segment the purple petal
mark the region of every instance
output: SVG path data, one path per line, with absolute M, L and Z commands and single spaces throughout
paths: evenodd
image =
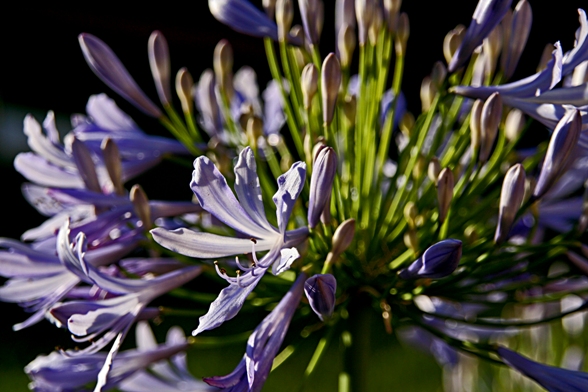
M 331 316 L 334 310 L 336 297 L 336 280 L 334 276 L 330 274 L 318 274 L 307 279 L 304 285 L 304 290 L 307 298 L 312 309 L 319 318 L 323 321 Z
M 285 234 L 289 218 L 297 199 L 304 185 L 306 173 L 306 164 L 302 162 L 295 162 L 287 172 L 277 178 L 278 186 L 278 191 L 273 195 L 273 200 L 277 208 L 276 214 L 280 233 Z

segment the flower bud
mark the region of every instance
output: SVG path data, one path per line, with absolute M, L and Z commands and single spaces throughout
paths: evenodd
M 439 159 L 437 157 L 433 156 L 430 161 L 428 167 L 428 177 L 436 186 L 438 178 L 441 171 L 441 167 Z
M 449 63 L 460 45 L 462 41 L 466 30 L 464 25 L 458 25 L 445 36 L 443 44 L 443 51 L 446 62 Z
M 437 88 L 440 88 L 443 84 L 447 75 L 447 70 L 443 63 L 439 61 L 437 61 L 434 65 L 431 74 L 431 79 Z
M 117 195 L 124 195 L 124 190 L 122 176 L 122 168 L 120 155 L 118 147 L 114 141 L 109 136 L 101 142 L 101 148 L 103 155 L 104 163 Z
M 334 179 L 337 167 L 337 159 L 334 150 L 330 147 L 324 147 L 318 154 L 314 162 L 310 185 L 309 205 L 308 214 L 308 222 L 310 228 L 314 228 L 318 224 L 321 214 L 325 208 L 330 208 L 326 204 L 331 194 Z
M 439 210 L 439 221 L 441 225 L 444 222 L 448 212 L 452 199 L 453 195 L 454 183 L 454 179 L 453 172 L 448 168 L 444 168 L 440 173 L 438 178 L 437 185 L 437 191 Z
M 265 11 L 267 16 L 271 19 L 273 19 L 276 7 L 277 0 L 262 0 L 262 5 Z
M 335 231 L 333 235 L 332 242 L 332 248 L 331 252 L 335 257 L 335 258 L 342 254 L 349 246 L 353 240 L 355 233 L 355 219 L 351 218 L 346 220 L 339 225 Z
M 160 101 L 165 106 L 171 104 L 172 98 L 170 84 L 171 73 L 170 68 L 170 59 L 168 46 L 167 42 L 162 33 L 158 31 L 154 31 L 151 35 L 148 42 L 148 54 L 150 66 L 152 74 Z
M 409 19 L 407 13 L 401 13 L 399 17 L 398 22 L 395 43 L 395 51 L 397 56 L 404 56 L 406 52 L 407 42 L 409 37 L 410 31 Z
M 421 85 L 420 94 L 422 109 L 423 112 L 427 112 L 429 110 L 438 91 L 437 86 L 433 82 L 430 76 L 426 76 L 423 80 Z
M 519 138 L 526 125 L 525 117 L 522 111 L 517 109 L 511 109 L 506 118 L 504 128 L 505 136 L 508 141 L 513 141 Z
M 501 64 L 505 78 L 508 79 L 513 75 L 525 46 L 530 33 L 532 22 L 532 10 L 528 0 L 520 0 L 516 7 L 512 17 L 511 30 L 508 42 L 508 45 L 505 45 L 505 49 Z
M 499 244 L 507 239 L 515 217 L 523 201 L 525 192 L 525 180 L 526 178 L 524 169 L 521 164 L 516 164 L 507 171 L 505 176 L 501 192 L 498 222 L 494 238 L 495 243 Z
M 399 126 L 400 129 L 402 133 L 408 137 L 410 137 L 413 128 L 415 124 L 415 119 L 413 114 L 407 111 L 401 119 Z
M 140 185 L 136 184 L 131 188 L 130 195 L 130 199 L 133 205 L 134 210 L 136 214 L 141 221 L 143 225 L 143 230 L 148 231 L 151 227 L 151 211 L 148 198 L 146 194 Z
M 305 294 L 312 309 L 322 321 L 329 319 L 334 311 L 336 298 L 336 280 L 334 276 L 330 274 L 317 274 L 305 280 L 304 288 Z
M 414 202 L 410 201 L 405 205 L 405 207 L 403 211 L 405 219 L 410 227 L 413 228 L 416 226 L 415 221 L 416 216 L 417 218 L 418 211 Z
M 455 239 L 448 239 L 439 242 L 433 245 L 426 250 L 423 255 L 398 274 L 403 279 L 429 278 L 434 279 L 442 278 L 451 274 L 458 267 L 462 252 L 462 242 Z
M 489 157 L 498 132 L 498 127 L 500 123 L 502 114 L 502 100 L 499 94 L 495 91 L 486 101 L 482 109 L 480 121 L 481 140 L 479 162 L 486 162 Z
M 312 100 L 316 93 L 318 89 L 318 71 L 315 65 L 309 62 L 304 68 L 301 75 L 301 84 L 304 103 L 304 107 L 308 110 L 312 105 Z
M 543 196 L 563 173 L 578 141 L 580 135 L 582 124 L 581 116 L 579 110 L 569 110 L 558 123 L 551 137 L 543 164 L 533 195 L 536 199 Z
M 299 9 L 307 39 L 307 43 L 313 46 L 318 44 L 322 27 L 324 15 L 324 8 L 321 0 L 299 0 Z
M 412 252 L 416 254 L 418 251 L 418 238 L 416 233 L 414 230 L 410 230 L 405 233 L 403 237 L 404 243 L 406 247 L 412 250 Z
M 278 34 L 279 40 L 283 41 L 287 41 L 288 37 L 288 33 L 291 27 L 294 13 L 293 5 L 291 0 L 277 0 L 276 4 L 276 20 L 278 28 Z
M 176 92 L 181 102 L 183 112 L 187 114 L 191 114 L 193 110 L 193 106 L 192 89 L 194 85 L 193 79 L 191 75 L 186 68 L 181 68 L 177 73 L 175 82 Z
M 355 49 L 356 41 L 356 35 L 354 29 L 348 25 L 343 25 L 339 32 L 337 42 L 337 46 L 342 68 L 347 69 L 351 63 L 353 57 L 353 53 Z
M 330 53 L 325 59 L 322 65 L 321 85 L 322 91 L 323 120 L 324 124 L 328 126 L 333 120 L 336 103 L 342 78 L 340 65 L 339 61 L 334 53 Z
M 252 116 L 252 117 L 248 119 L 246 127 L 246 133 L 250 146 L 257 146 L 257 139 L 263 135 L 263 122 L 260 118 L 256 116 Z
M 484 39 L 483 44 L 483 50 L 485 57 L 486 62 L 484 75 L 487 79 L 493 76 L 495 71 L 497 62 L 501 52 L 502 48 L 503 37 L 503 33 L 502 26 L 499 24 L 491 31 L 487 38 Z
M 379 8 L 380 7 L 376 7 L 374 13 L 372 22 L 369 27 L 368 32 L 369 41 L 372 46 L 376 46 L 378 38 L 383 25 L 383 17 Z
M 226 94 L 230 102 L 233 96 L 233 80 L 232 82 L 233 54 L 232 48 L 227 40 L 223 39 L 215 47 L 213 58 L 213 66 L 217 82 L 218 82 L 221 90 Z
M 470 120 L 471 144 L 471 148 L 473 152 L 477 151 L 480 146 L 481 132 L 481 118 L 483 103 L 481 100 L 476 100 L 473 104 L 471 109 Z
M 290 33 L 290 38 L 300 42 L 301 47 L 305 46 L 304 32 L 302 27 L 300 25 L 296 25 L 291 28 Z M 294 56 L 298 69 L 302 69 L 308 61 L 305 56 L 305 52 L 299 47 L 292 47 Z
M 90 34 L 85 33 L 79 35 L 78 39 L 85 59 L 92 70 L 100 79 L 117 93 L 146 114 L 156 118 L 161 117 L 162 114 L 160 110 L 145 94 L 139 87 L 115 54 L 105 43 L 96 37 Z
M 368 32 L 369 28 L 372 23 L 375 11 L 375 7 L 374 0 L 356 0 L 355 5 L 355 12 L 357 20 L 359 36 L 359 40 L 360 46 L 364 46 L 366 44 L 368 37 Z
M 92 154 L 88 147 L 80 140 L 74 137 L 71 146 L 72 154 L 80 176 L 82 179 L 87 189 L 98 193 L 102 193 L 102 191 L 96 170 L 95 163 L 93 159 Z
M 384 18 L 386 22 L 388 30 L 391 32 L 395 32 L 397 30 L 398 16 L 402 1 L 403 0 L 384 0 L 383 2 L 384 14 Z

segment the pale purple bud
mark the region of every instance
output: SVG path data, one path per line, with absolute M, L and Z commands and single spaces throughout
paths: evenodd
M 433 156 L 430 161 L 428 167 L 428 171 L 427 173 L 429 178 L 432 182 L 436 184 L 440 173 L 441 171 L 441 167 L 439 159 L 437 157 Z
M 515 217 L 523 201 L 525 192 L 525 172 L 523 167 L 519 162 L 507 170 L 502 187 L 499 208 L 498 224 L 496 230 L 494 240 L 497 244 L 501 243 L 507 239 Z
M 502 100 L 499 94 L 495 92 L 486 100 L 482 108 L 480 120 L 480 128 L 481 134 L 480 147 L 480 154 L 479 158 L 480 162 L 486 162 L 489 157 L 497 135 L 498 133 L 498 127 L 500 123 L 502 115 Z
M 323 7 L 322 0 L 299 0 L 299 7 L 302 20 L 306 36 L 307 43 L 311 45 L 317 45 L 319 41 L 322 27 L 322 22 L 320 19 L 324 18 L 323 12 L 324 8 Z
M 343 253 L 349 246 L 353 240 L 355 233 L 355 219 L 350 218 L 346 220 L 339 225 L 335 231 L 332 240 L 332 253 L 339 255 Z
M 426 250 L 423 255 L 406 268 L 399 272 L 399 276 L 403 279 L 412 279 L 425 278 L 438 279 L 450 275 L 457 267 L 461 258 L 462 252 L 462 242 L 455 239 L 448 239 L 439 242 L 433 245 Z
M 277 1 L 275 0 L 263 0 L 262 3 L 263 8 L 266 12 L 266 14 L 270 19 L 274 17 L 276 6 Z
M 115 54 L 104 42 L 91 34 L 83 33 L 78 36 L 79 42 L 85 59 L 92 70 L 102 81 L 129 102 L 148 115 L 158 118 L 162 115 L 160 110 L 146 95 L 139 87 Z
M 512 0 L 480 0 L 475 10 L 470 24 L 460 45 L 450 61 L 448 68 L 450 72 L 454 72 L 467 61 L 474 51 L 483 41 L 487 36 L 502 19 L 510 7 Z
M 294 12 L 292 0 L 278 0 L 276 3 L 276 20 L 278 27 L 278 34 L 279 40 L 284 41 L 288 40 L 288 35 L 292 24 Z
M 321 214 L 325 208 L 330 208 L 326 205 L 332 190 L 333 182 L 337 168 L 337 159 L 334 150 L 330 147 L 324 147 L 318 154 L 314 162 L 310 185 L 310 190 L 308 216 L 309 227 L 314 228 L 318 224 Z
M 458 25 L 445 36 L 443 44 L 443 51 L 446 62 L 450 63 L 452 58 L 456 52 L 462 41 L 465 34 L 465 26 L 461 25 Z
M 355 13 L 356 15 L 359 33 L 359 40 L 360 46 L 364 46 L 366 44 L 368 37 L 368 32 L 369 28 L 372 23 L 374 16 L 375 11 L 375 7 L 374 0 L 356 0 L 355 5 Z
M 452 171 L 448 168 L 445 168 L 440 172 L 436 186 L 437 184 L 437 193 L 439 209 L 439 222 L 442 224 L 445 220 L 453 197 L 454 181 L 454 176 Z
M 408 39 L 410 34 L 410 26 L 409 19 L 407 14 L 403 12 L 400 15 L 398 21 L 396 34 L 395 45 L 395 51 L 397 56 L 404 56 L 406 52 L 407 44 Z
M 151 35 L 148 42 L 148 54 L 151 71 L 156 87 L 160 101 L 164 106 L 171 104 L 172 100 L 170 81 L 171 77 L 170 64 L 170 59 L 168 45 L 166 40 L 162 33 L 158 31 L 154 31 Z
M 496 65 L 502 49 L 503 35 L 503 30 L 501 25 L 499 24 L 491 31 L 487 38 L 484 39 L 483 44 L 483 51 L 485 55 L 484 59 L 486 60 L 486 63 L 484 75 L 487 78 L 492 76 L 496 68 Z
M 483 101 L 479 100 L 475 100 L 471 108 L 470 119 L 471 147 L 472 151 L 477 151 L 480 146 L 481 134 L 481 117 L 483 105 Z
M 371 46 L 376 46 L 380 32 L 384 23 L 382 13 L 378 6 L 377 8 L 376 6 L 372 22 L 369 27 L 368 31 L 368 35 L 370 42 Z
M 216 78 L 220 88 L 228 97 L 229 101 L 232 99 L 234 91 L 233 88 L 233 75 L 232 71 L 233 65 L 233 51 L 231 46 L 227 40 L 223 39 L 218 42 L 215 48 L 213 56 L 213 66 Z
M 102 141 L 101 148 L 103 155 L 104 163 L 113 185 L 116 194 L 123 196 L 125 192 L 123 185 L 122 174 L 122 167 L 120 155 L 118 147 L 114 141 L 109 136 Z
M 356 41 L 356 36 L 354 28 L 348 25 L 343 25 L 339 32 L 337 39 L 337 46 L 339 57 L 341 61 L 341 65 L 343 69 L 347 69 L 351 63 L 353 57 L 353 53 L 355 49 Z
M 334 53 L 330 53 L 325 59 L 322 65 L 321 85 L 322 91 L 323 120 L 326 125 L 330 125 L 333 119 L 335 110 L 336 103 L 342 78 L 340 65 L 339 61 Z
M 140 185 L 136 184 L 131 188 L 130 195 L 130 199 L 133 205 L 135 212 L 143 224 L 143 230 L 148 231 L 151 227 L 152 222 L 151 217 L 151 211 L 148 198 L 146 194 Z
M 517 139 L 521 134 L 526 124 L 524 113 L 520 110 L 516 109 L 511 109 L 506 117 L 504 126 L 505 136 L 508 141 L 512 141 Z
M 304 286 L 304 290 L 307 298 L 312 309 L 322 321 L 328 320 L 334 311 L 336 298 L 336 280 L 334 276 L 330 274 L 318 274 L 306 279 Z
M 301 75 L 301 87 L 303 96 L 304 104 L 305 109 L 309 109 L 312 104 L 312 100 L 316 94 L 318 87 L 318 71 L 315 65 L 309 62 L 304 68 Z
M 432 81 L 437 87 L 441 87 L 444 82 L 446 77 L 447 77 L 447 70 L 445 66 L 441 61 L 437 61 L 434 65 L 431 73 L 431 77 Z
M 420 92 L 420 96 L 422 108 L 422 112 L 427 112 L 431 107 L 434 99 L 438 91 L 438 89 L 436 85 L 433 81 L 430 76 L 426 76 L 423 80 L 421 85 Z
M 76 138 L 73 138 L 71 145 L 72 154 L 79 173 L 87 189 L 98 193 L 102 192 L 100 184 L 96 170 L 96 166 L 90 150 L 83 142 Z
M 186 68 L 181 68 L 176 75 L 175 85 L 176 91 L 181 103 L 183 112 L 189 114 L 191 114 L 193 110 L 192 90 L 194 86 L 194 82 L 192 77 Z
M 355 0 L 336 0 L 335 9 L 335 32 L 338 36 L 344 25 L 350 26 L 351 28 L 355 29 L 356 25 L 355 10 Z
M 383 3 L 384 14 L 384 18 L 386 22 L 388 30 L 391 32 L 395 32 L 397 27 L 398 18 L 399 12 L 401 6 L 402 0 L 384 0 Z
M 552 134 L 538 180 L 533 195 L 536 199 L 543 196 L 564 172 L 572 152 L 576 146 L 580 135 L 582 124 L 581 116 L 579 110 L 569 110 L 558 123 Z
M 524 49 L 531 30 L 532 20 L 532 10 L 528 0 L 520 0 L 516 7 L 512 19 L 511 31 L 508 42 L 508 46 L 505 47 L 505 52 L 501 60 L 502 62 L 502 67 L 505 78 L 508 79 L 513 75 Z

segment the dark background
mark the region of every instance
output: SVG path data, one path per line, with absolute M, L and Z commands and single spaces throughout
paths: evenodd
M 147 133 L 164 134 L 157 122 L 146 117 L 107 88 L 87 67 L 78 45 L 77 37 L 82 31 L 94 34 L 111 46 L 146 93 L 156 102 L 157 97 L 150 74 L 147 56 L 147 40 L 152 30 L 160 30 L 168 40 L 172 61 L 172 73 L 186 65 L 196 81 L 204 69 L 211 67 L 214 47 L 221 38 L 227 38 L 233 46 L 235 57 L 235 70 L 246 64 L 257 70 L 260 86 L 265 86 L 269 78 L 262 40 L 241 35 L 216 21 L 209 13 L 206 0 L 188 2 L 160 1 L 155 7 L 141 6 L 123 9 L 107 3 L 81 2 L 72 7 L 46 4 L 11 3 L 10 12 L 6 7 L 0 15 L 0 164 L 4 213 L 0 222 L 0 236 L 18 238 L 24 231 L 41 223 L 43 219 L 22 199 L 19 187 L 24 180 L 11 166 L 16 153 L 29 150 L 22 132 L 22 121 L 26 113 L 32 113 L 41 122 L 47 110 L 54 110 L 58 116 L 60 130 L 64 135 L 69 129 L 67 121 L 70 114 L 84 112 L 87 99 L 92 94 L 107 92 Z M 411 28 L 403 90 L 407 96 L 410 110 L 416 113 L 421 109 L 418 94 L 422 78 L 429 74 L 434 61 L 443 60 L 442 45 L 445 34 L 460 22 L 468 26 L 476 1 L 405 1 L 401 9 L 409 14 Z M 557 2 L 531 1 L 534 18 L 530 39 L 513 80 L 534 73 L 544 46 L 560 39 L 565 53 L 572 48 L 575 30 L 579 27 L 576 8 L 588 5 L 585 0 L 566 0 Z M 24 319 L 24 315 L 16 305 L 0 303 L 0 381 L 11 370 L 21 368 L 39 353 L 51 351 L 57 344 L 67 344 L 67 335 L 44 322 L 24 332 L 14 333 L 9 326 Z M 188 185 L 190 172 L 164 166 L 137 180 L 152 198 L 189 199 L 191 194 Z M 326 21 L 321 44 L 322 56 L 334 50 L 332 2 L 325 2 Z

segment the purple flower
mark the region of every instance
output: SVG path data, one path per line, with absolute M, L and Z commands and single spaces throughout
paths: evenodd
M 95 382 L 103 365 L 107 358 L 106 353 L 97 353 L 80 356 L 69 356 L 61 352 L 53 352 L 47 356 L 39 356 L 25 367 L 25 371 L 32 381 L 29 386 L 36 391 L 69 391 L 78 390 L 91 383 Z M 137 342 L 144 342 L 137 349 L 121 352 L 113 361 L 108 380 L 102 389 L 110 389 L 120 384 L 140 371 L 144 373 L 143 369 L 149 366 L 160 366 L 164 364 L 163 360 L 172 356 L 176 356 L 188 348 L 188 343 L 178 335 L 177 327 L 169 330 L 167 343 L 158 346 L 147 323 L 142 322 L 137 325 Z
M 273 361 L 283 341 L 294 313 L 300 301 L 307 276 L 301 273 L 290 289 L 275 308 L 258 326 L 250 336 L 247 343 L 247 348 L 243 358 L 232 373 L 225 376 L 221 376 L 205 378 L 204 381 L 213 386 L 234 391 L 248 390 L 254 392 L 260 391 L 271 369 Z
M 546 365 L 533 361 L 510 350 L 504 347 L 498 347 L 497 352 L 507 365 L 534 380 L 539 384 L 551 392 L 584 392 L 588 390 L 588 373 L 564 369 Z
M 304 285 L 304 290 L 307 298 L 312 309 L 323 322 L 330 317 L 334 311 L 336 296 L 336 287 L 337 283 L 335 277 L 331 274 L 318 274 L 307 279 Z
M 278 41 L 278 31 L 277 26 L 269 17 L 254 6 L 248 0 L 207 0 L 211 14 L 222 23 L 241 33 L 257 37 L 269 37 L 274 40 Z M 294 37 L 289 36 L 289 42 L 295 45 L 301 45 L 300 41 Z
M 254 263 L 250 268 L 237 263 L 244 273 L 238 272 L 237 277 L 229 277 L 217 266 L 218 274 L 230 283 L 212 304 L 208 313 L 200 319 L 200 324 L 193 334 L 214 328 L 236 315 L 247 297 L 269 267 L 273 266 L 273 273 L 278 274 L 288 269 L 293 261 L 299 257 L 298 251 L 292 247 L 302 242 L 308 234 L 308 228 L 286 231 L 289 218 L 304 183 L 306 172 L 305 164 L 301 162 L 294 163 L 288 172 L 278 178 L 278 190 L 273 198 L 276 208 L 278 228 L 273 227 L 266 219 L 256 168 L 255 158 L 251 149 L 247 147 L 240 154 L 235 170 L 235 189 L 240 201 L 235 198 L 224 177 L 207 157 L 200 157 L 195 160 L 191 186 L 202 207 L 228 226 L 247 237 L 245 238 L 232 238 L 204 232 L 197 232 L 183 228 L 171 231 L 159 228 L 150 231 L 155 241 L 173 251 L 192 257 L 208 259 L 242 254 L 252 252 Z M 255 251 L 270 251 L 258 261 L 255 255 Z
M 462 252 L 462 242 L 454 239 L 448 239 L 439 242 L 433 245 L 426 250 L 423 255 L 406 268 L 399 272 L 399 276 L 404 279 L 430 278 L 435 279 L 441 278 L 449 275 L 458 267 Z
M 483 41 L 486 37 L 502 19 L 510 7 L 512 0 L 480 0 L 475 10 L 470 24 L 460 45 L 454 54 L 448 67 L 449 72 L 454 72 L 470 57 L 473 52 Z

